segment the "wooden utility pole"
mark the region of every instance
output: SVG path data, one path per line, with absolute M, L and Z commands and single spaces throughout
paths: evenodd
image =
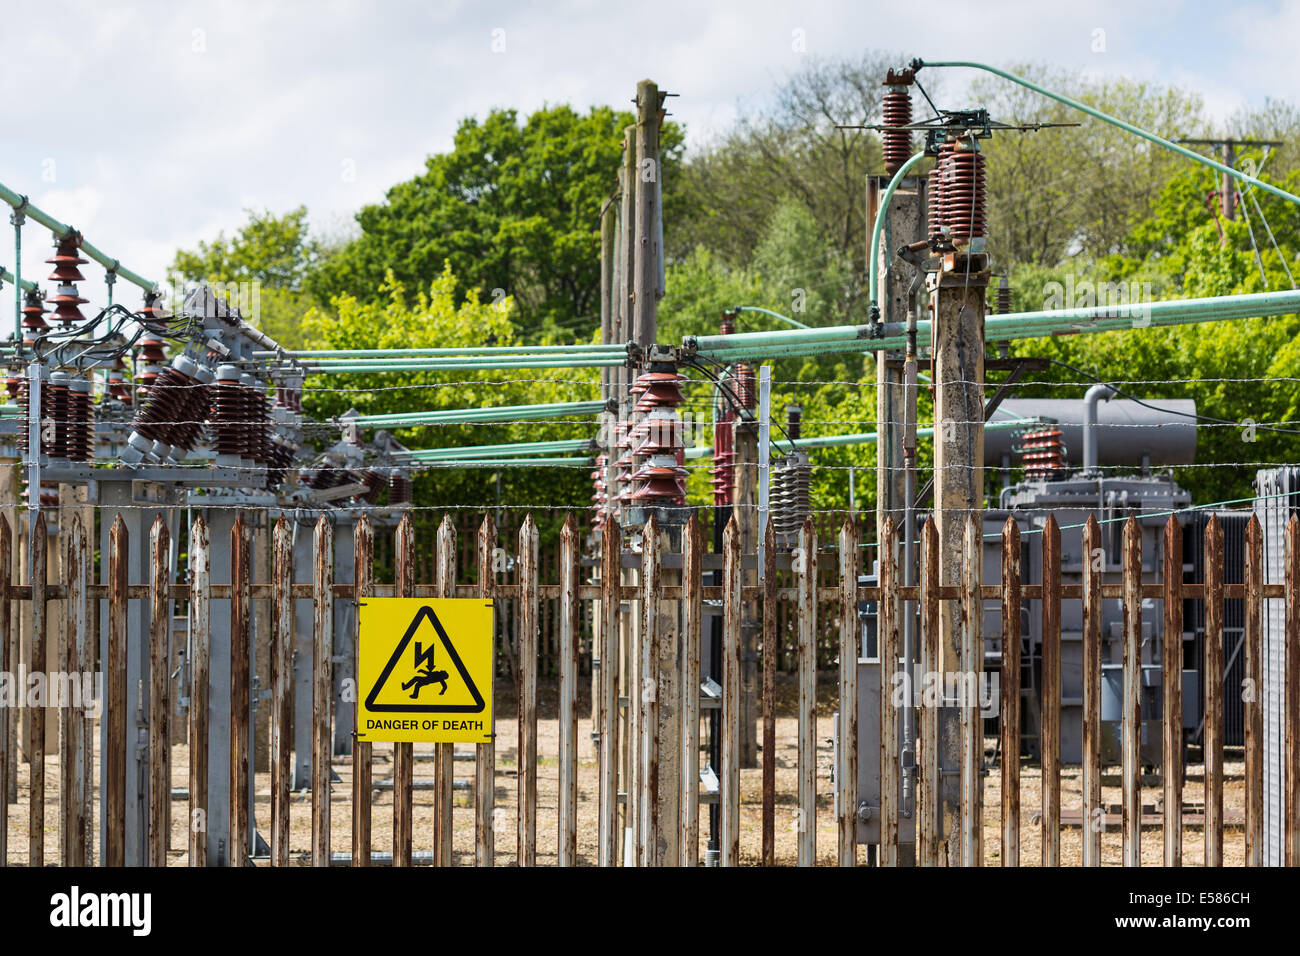
M 662 115 L 658 86 L 650 80 L 643 80 L 637 86 L 637 113 L 634 178 L 635 182 L 635 270 L 633 276 L 633 329 L 635 341 L 644 349 L 654 344 L 657 334 L 657 303 L 659 295 L 659 205 L 658 186 L 660 175 L 659 129 Z
M 983 511 L 984 331 L 985 295 L 989 277 L 986 256 L 951 253 L 944 257 L 941 270 L 927 278 L 934 318 L 932 344 L 935 392 L 934 479 L 934 514 L 938 531 L 940 586 L 960 586 L 963 563 L 963 533 L 970 516 Z M 962 671 L 961 609 L 953 602 L 943 602 L 940 611 L 940 670 L 946 675 Z M 947 865 L 956 865 L 961 859 L 962 831 L 959 816 L 959 781 L 955 775 L 944 775 L 941 790 L 943 832 L 947 846 Z M 944 706 L 940 722 L 940 763 L 944 770 L 957 770 L 961 756 L 959 707 Z
M 903 424 L 907 403 L 904 387 L 902 351 L 876 352 L 877 408 L 877 493 L 876 520 L 877 536 L 887 517 L 892 517 L 897 527 L 902 529 L 904 518 Z M 898 262 L 894 253 L 899 246 L 924 237 L 926 216 L 923 177 L 907 177 L 893 195 L 883 229 L 879 252 L 878 273 L 880 277 L 880 321 L 885 323 L 904 322 L 907 318 L 910 286 L 915 273 Z M 875 222 L 881 197 L 889 181 L 889 177 L 873 176 L 868 178 L 866 220 L 869 228 Z M 916 295 L 923 295 L 923 289 L 917 288 Z
M 1235 169 L 1238 147 L 1257 147 L 1278 148 L 1284 145 L 1282 141 L 1242 140 L 1229 137 L 1222 139 L 1179 139 L 1178 143 L 1210 146 L 1219 150 L 1221 164 Z M 1233 178 L 1224 172 L 1221 176 L 1220 197 L 1220 208 L 1225 219 L 1235 220 L 1237 191 Z

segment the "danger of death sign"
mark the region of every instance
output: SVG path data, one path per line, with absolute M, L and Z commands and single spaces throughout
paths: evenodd
M 489 742 L 492 738 L 492 700 L 494 661 L 492 602 L 479 599 L 438 599 L 368 598 L 360 606 L 358 739 L 371 742 Z

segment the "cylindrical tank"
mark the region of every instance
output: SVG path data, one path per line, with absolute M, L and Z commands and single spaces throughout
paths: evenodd
M 1150 403 L 1161 411 L 1126 399 L 1099 401 L 1097 412 L 1098 465 L 1125 465 L 1136 468 L 1144 462 L 1152 466 L 1193 464 L 1195 460 L 1197 427 L 1195 401 L 1188 399 L 1151 399 Z M 1078 399 L 1008 399 L 1000 404 L 993 416 L 993 421 L 1041 417 L 1059 422 L 1067 452 L 1067 462 L 1072 465 L 1083 465 L 1083 426 L 1085 403 Z M 1016 430 L 990 431 L 984 435 L 984 464 L 999 466 L 1005 456 L 1011 456 Z

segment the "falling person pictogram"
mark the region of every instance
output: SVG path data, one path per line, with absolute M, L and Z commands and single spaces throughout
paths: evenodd
M 446 694 L 448 687 L 447 683 L 449 675 L 448 671 L 435 669 L 435 663 L 434 656 L 436 644 L 431 646 L 427 652 L 423 651 L 421 643 L 416 641 L 414 648 L 416 676 L 401 685 L 402 690 L 411 690 L 410 699 L 417 699 L 420 692 L 424 687 L 436 684 L 441 684 L 440 696 Z

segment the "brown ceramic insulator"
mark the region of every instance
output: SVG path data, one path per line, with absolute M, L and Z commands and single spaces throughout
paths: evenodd
M 1027 478 L 1048 478 L 1061 475 L 1067 471 L 1066 450 L 1063 440 L 1063 432 L 1058 428 L 1046 428 L 1024 433 L 1016 450 L 1020 453 Z
M 986 206 L 985 161 L 982 153 L 972 150 L 955 150 L 948 159 L 945 169 L 944 204 L 946 223 L 949 229 L 949 237 L 955 241 L 960 241 L 983 237 L 986 233 Z
M 395 472 L 389 478 L 389 505 L 408 504 L 412 501 L 412 482 L 408 475 Z
M 1000 284 L 997 289 L 996 300 L 997 314 L 1002 315 L 1010 314 L 1012 310 L 1012 293 L 1009 284 Z
M 200 416 L 204 417 L 206 398 L 203 388 L 191 378 L 173 367 L 169 366 L 162 370 L 137 409 L 132 428 L 146 439 L 191 450 L 202 425 L 185 426 Z M 197 402 L 197 417 L 194 406 Z
M 238 379 L 224 379 L 219 377 L 209 387 L 209 421 L 212 447 L 217 454 L 242 457 L 243 441 L 239 425 L 242 413 L 241 386 Z
M 16 399 L 19 410 L 19 418 L 24 425 L 17 429 L 17 445 L 21 453 L 26 453 L 29 445 L 28 439 L 29 431 L 25 423 L 29 421 L 30 406 L 29 401 L 28 380 L 19 378 Z
M 742 409 L 752 410 L 757 407 L 757 385 L 755 373 L 753 367 L 748 363 L 741 362 L 736 364 L 734 368 L 734 382 L 732 389 Z
M 946 165 L 955 148 L 953 143 L 945 143 L 940 146 L 935 166 L 928 175 L 927 206 L 929 236 L 930 242 L 937 242 L 943 238 L 943 227 L 946 223 L 946 212 L 945 199 L 947 170 Z
M 65 380 L 57 381 L 52 379 L 43 383 L 41 387 L 42 400 L 41 417 L 43 422 L 49 422 L 53 425 L 48 430 L 52 436 L 48 442 L 42 437 L 43 450 L 52 457 L 64 459 L 70 458 L 70 437 L 71 425 L 69 413 L 69 390 Z
M 84 384 L 86 380 L 82 379 L 67 388 L 67 412 L 68 420 L 67 457 L 75 461 L 89 461 L 93 458 L 94 414 L 90 389 L 77 388 L 75 384 Z
M 630 390 L 639 396 L 634 408 L 638 412 L 644 412 L 657 407 L 675 408 L 683 402 L 684 398 L 679 384 L 687 379 L 674 373 L 648 372 L 637 377 Z
M 882 148 L 886 175 L 892 178 L 912 154 L 912 139 L 910 130 L 886 129 L 881 132 Z M 912 100 L 906 87 L 892 87 L 883 98 L 883 125 L 890 127 L 900 127 L 909 125 L 912 120 Z
M 136 361 L 139 372 L 137 377 L 138 387 L 137 393 L 142 397 L 148 394 L 149 389 L 153 386 L 166 362 L 166 357 L 163 341 L 153 337 L 147 336 L 140 340 Z
M 15 375 L 11 374 L 7 376 L 5 383 L 5 390 L 10 401 L 16 401 L 18 397 L 22 380 Z
M 364 472 L 362 480 L 367 490 L 359 496 L 366 502 L 373 504 L 378 502 L 381 494 L 388 484 L 386 476 L 374 469 L 368 469 Z
M 31 346 L 39 336 L 49 329 L 49 325 L 44 321 L 45 309 L 38 295 L 34 293 L 27 293 L 22 310 L 23 341 L 26 346 Z
M 679 500 L 684 493 L 685 469 L 671 466 L 647 464 L 630 477 L 636 486 L 630 495 L 630 499 L 645 505 L 662 504 L 670 504 Z
M 54 306 L 52 311 L 56 321 L 65 326 L 85 320 L 78 306 L 89 301 L 80 296 L 75 283 L 85 280 L 78 267 L 88 261 L 78 255 L 80 239 L 75 233 L 66 238 L 57 241 L 54 255 L 45 261 L 55 266 L 48 279 L 56 283 L 54 294 L 45 299 Z
M 160 293 L 146 292 L 144 298 L 144 304 L 137 314 L 146 322 L 156 321 L 166 318 L 169 314 L 162 304 L 162 297 Z

